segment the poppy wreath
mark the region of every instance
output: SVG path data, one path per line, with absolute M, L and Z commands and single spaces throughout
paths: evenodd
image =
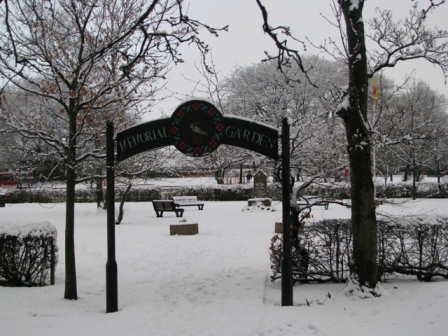
M 225 125 L 224 118 L 220 111 L 210 102 L 201 100 L 192 100 L 183 103 L 172 113 L 170 124 L 170 137 L 173 145 L 181 152 L 190 156 L 204 156 L 210 154 L 219 147 L 223 139 L 225 131 Z

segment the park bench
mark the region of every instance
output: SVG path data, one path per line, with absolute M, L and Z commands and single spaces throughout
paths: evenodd
M 176 205 L 177 206 L 198 206 L 198 209 L 203 211 L 204 203 L 198 202 L 197 196 L 173 196 L 172 199 Z
M 185 209 L 179 208 L 178 208 L 174 201 L 168 200 L 153 200 L 152 203 L 155 211 L 157 215 L 157 217 L 163 217 L 163 212 L 175 212 L 177 217 L 182 217 L 184 210 Z
M 302 207 L 311 206 L 322 206 L 326 209 L 324 210 L 328 210 L 329 204 L 329 202 L 318 197 L 301 197 L 302 201 L 297 201 L 297 205 Z

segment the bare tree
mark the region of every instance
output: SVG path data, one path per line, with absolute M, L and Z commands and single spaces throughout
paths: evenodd
M 386 116 L 389 121 L 389 130 L 382 128 L 389 136 L 384 138 L 388 150 L 394 154 L 402 163 L 406 167 L 405 176 L 405 181 L 410 173 L 413 181 L 412 195 L 414 200 L 416 197 L 416 183 L 419 179 L 424 169 L 428 164 L 431 159 L 430 152 L 430 148 L 434 132 L 445 117 L 444 97 L 436 94 L 426 83 L 414 81 L 410 83 L 407 90 L 395 96 L 390 104 Z
M 375 168 L 376 176 L 382 177 L 386 186 L 388 179 L 392 182 L 393 180 L 393 175 L 399 173 L 400 162 L 394 154 L 385 146 L 381 146 L 376 148 L 375 155 Z
M 20 160 L 20 156 L 21 152 L 17 150 L 19 148 L 20 140 L 15 133 L 13 128 L 9 127 L 6 122 L 5 118 L 2 113 L 2 111 L 0 108 L 0 135 L 1 133 L 0 142 L 0 157 L 2 158 L 2 162 L 0 164 L 0 170 L 6 170 L 17 165 Z
M 109 0 L 105 1 L 87 0 L 78 1 L 70 0 L 49 1 L 33 0 L 23 0 L 11 2 L 4 0 L 0 9 L 2 28 L 0 34 L 0 72 L 9 88 L 1 90 L 5 92 L 11 88 L 17 88 L 40 98 L 40 105 L 48 117 L 42 118 L 33 110 L 16 117 L 13 112 L 9 111 L 8 123 L 26 136 L 39 139 L 50 147 L 64 165 L 66 178 L 66 206 L 65 261 L 66 273 L 64 298 L 76 300 L 77 296 L 74 234 L 75 220 L 74 208 L 77 173 L 84 160 L 94 157 L 104 157 L 104 150 L 91 145 L 95 140 L 94 134 L 104 131 L 106 120 L 116 120 L 120 125 L 126 110 L 136 106 L 141 106 L 149 101 L 157 89 L 157 81 L 163 79 L 171 63 L 183 61 L 177 49 L 183 43 L 193 44 L 205 55 L 209 48 L 198 37 L 199 30 L 203 28 L 215 35 L 219 34 L 217 30 L 192 19 L 185 15 L 181 0 Z M 97 119 L 97 111 L 101 111 L 102 126 L 93 131 L 85 132 L 89 127 L 89 120 Z
M 280 128 L 282 117 L 287 116 L 291 121 L 291 165 L 293 169 L 309 175 L 327 175 L 330 162 L 343 166 L 343 155 L 339 155 L 341 142 L 336 140 L 342 128 L 329 113 L 328 101 L 332 100 L 333 91 L 338 81 L 340 85 L 344 79 L 340 64 L 333 61 L 328 61 L 314 55 L 304 59 L 305 66 L 314 69 L 307 74 L 314 83 L 319 83 L 319 88 L 313 87 L 294 64 L 282 73 L 277 70 L 277 62 L 265 62 L 242 68 L 236 68 L 224 81 L 225 100 L 227 112 L 271 125 Z M 330 169 L 334 174 L 334 164 Z M 319 148 L 325 148 L 324 152 Z
M 441 177 L 446 174 L 448 167 L 448 121 L 446 118 L 446 114 L 442 120 L 435 126 L 431 134 L 431 139 L 428 150 L 430 159 L 425 165 L 434 172 L 437 178 L 438 188 L 440 193 L 442 191 L 441 184 Z
M 378 18 L 370 23 L 371 33 L 366 33 L 363 17 L 364 1 L 338 0 L 333 5 L 336 21 L 336 26 L 340 28 L 342 46 L 335 45 L 335 56 L 346 61 L 348 72 L 348 85 L 344 93 L 345 97 L 337 109 L 337 114 L 343 121 L 346 130 L 347 150 L 349 156 L 352 205 L 352 219 L 354 250 L 354 262 L 352 272 L 356 276 L 361 288 L 366 286 L 374 294 L 378 279 L 377 264 L 377 229 L 374 196 L 375 191 L 372 174 L 372 150 L 374 145 L 373 130 L 368 120 L 369 78 L 382 69 L 394 66 L 398 62 L 416 58 L 424 59 L 439 66 L 448 77 L 448 44 L 446 40 L 448 33 L 437 29 L 432 30 L 425 27 L 425 23 L 428 13 L 443 4 L 443 0 L 438 1 L 430 0 L 426 8 L 420 9 L 415 3 L 409 17 L 403 21 L 395 22 L 390 11 L 378 11 Z M 274 41 L 279 51 L 276 56 L 269 56 L 270 59 L 276 59 L 280 68 L 293 62 L 297 64 L 301 70 L 307 72 L 299 52 L 287 45 L 291 38 L 290 28 L 284 26 L 272 27 L 268 21 L 268 13 L 260 0 L 256 0 L 264 20 L 263 29 Z M 378 47 L 369 53 L 366 48 L 366 40 L 369 36 L 378 43 Z M 298 39 L 293 39 L 301 43 Z

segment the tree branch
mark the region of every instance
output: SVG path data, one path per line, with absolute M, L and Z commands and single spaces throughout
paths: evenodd
M 429 4 L 425 9 L 419 10 L 418 3 L 414 4 L 410 16 L 403 21 L 394 22 L 391 11 L 382 11 L 378 8 L 379 18 L 374 18 L 368 22 L 373 32 L 365 35 L 377 44 L 380 50 L 374 50 L 370 52 L 371 65 L 369 75 L 371 77 L 376 73 L 387 67 L 393 67 L 399 62 L 416 59 L 423 59 L 440 67 L 443 72 L 445 79 L 445 83 L 448 78 L 448 32 L 437 28 L 431 30 L 425 26 L 429 12 L 441 6 L 446 1 L 442 0 L 437 1 L 431 0 Z
M 276 60 L 278 65 L 278 70 L 282 72 L 287 78 L 288 76 L 283 69 L 285 67 L 290 67 L 292 62 L 296 64 L 300 70 L 305 76 L 308 81 L 315 87 L 317 86 L 311 79 L 308 74 L 309 69 L 305 69 L 300 53 L 296 50 L 288 47 L 288 38 L 300 43 L 306 49 L 305 43 L 297 39 L 292 35 L 289 27 L 283 26 L 271 27 L 268 21 L 268 13 L 266 9 L 263 5 L 260 0 L 256 0 L 261 12 L 263 20 L 263 24 L 262 28 L 265 33 L 267 33 L 274 42 L 278 50 L 277 56 L 271 56 L 266 52 L 267 59 L 263 61 Z M 279 34 L 284 34 L 287 38 L 281 41 L 279 38 Z

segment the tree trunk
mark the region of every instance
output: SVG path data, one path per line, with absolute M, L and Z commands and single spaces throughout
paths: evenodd
M 75 212 L 74 214 L 75 206 L 75 172 L 73 168 L 67 166 L 67 176 L 66 199 L 66 219 L 65 242 L 65 290 L 64 299 L 77 300 L 77 287 L 76 270 L 75 253 L 74 232 Z
M 416 198 L 416 193 L 417 195 L 416 189 L 417 171 L 417 170 L 415 166 L 415 162 L 413 163 L 412 174 L 412 199 L 415 200 Z
M 372 143 L 370 133 L 366 126 L 367 114 L 368 85 L 367 62 L 363 20 L 362 15 L 364 1 L 359 1 L 356 5 L 350 0 L 338 0 L 342 10 L 346 24 L 347 42 L 349 57 L 349 69 L 348 104 L 344 104 L 338 113 L 344 122 L 348 144 L 347 149 L 349 157 L 351 185 L 351 197 L 352 201 L 351 216 L 353 235 L 353 253 L 354 263 L 351 271 L 358 277 L 359 285 L 375 289 L 377 282 L 377 228 L 374 197 L 374 186 L 372 172 Z
M 99 177 L 95 179 L 96 185 L 96 198 L 97 208 L 101 208 L 104 201 L 103 188 L 102 183 L 102 179 L 103 178 Z M 101 168 L 97 168 L 96 173 L 96 174 L 101 176 L 102 170 Z
M 215 171 L 215 178 L 217 182 L 217 184 L 224 184 L 225 182 L 225 169 L 221 168 L 220 168 Z
M 126 196 L 128 195 L 132 187 L 132 183 L 129 183 L 126 188 L 122 196 L 120 203 L 118 216 L 116 222 L 114 223 L 118 225 L 122 223 L 121 222 L 124 216 L 124 204 Z
M 403 182 L 407 182 L 408 180 L 409 170 L 410 166 L 408 163 L 405 168 L 404 176 L 403 178 Z
M 71 112 L 69 115 L 69 134 L 66 152 L 66 206 L 66 218 L 65 241 L 65 289 L 64 298 L 70 300 L 77 300 L 77 281 L 76 272 L 75 249 L 74 231 L 75 221 L 75 196 L 76 174 L 76 147 L 77 123 L 76 119 L 77 117 L 76 104 L 74 99 L 69 99 L 69 107 Z
M 358 277 L 360 285 L 375 288 L 377 281 L 377 228 L 374 198 L 374 185 L 371 172 L 370 146 L 364 146 L 363 149 L 355 150 L 350 146 L 349 154 L 351 185 L 351 198 L 352 202 L 351 215 L 353 238 L 353 247 L 354 267 L 353 271 Z M 347 136 L 353 139 L 353 135 L 357 133 L 355 125 L 346 122 Z

